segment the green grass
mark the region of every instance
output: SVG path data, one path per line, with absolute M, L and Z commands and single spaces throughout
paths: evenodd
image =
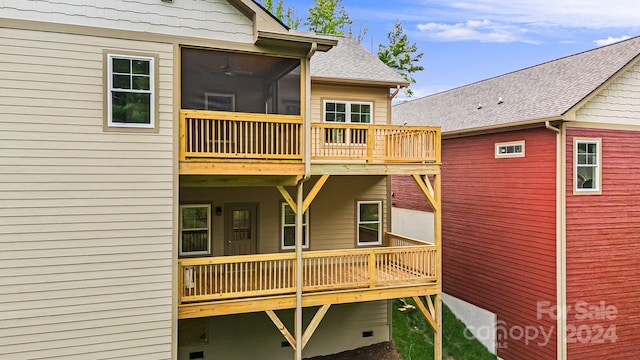
M 397 309 L 403 305 L 398 299 L 393 301 L 393 336 L 395 347 L 405 360 L 426 360 L 434 358 L 433 335 L 433 330 L 422 314 L 418 309 L 408 312 L 401 312 Z M 475 339 L 468 340 L 464 335 L 465 326 L 443 303 L 443 360 L 464 360 L 471 359 L 475 360 L 496 359 L 480 342 Z M 414 304 L 412 300 L 407 299 L 408 303 Z

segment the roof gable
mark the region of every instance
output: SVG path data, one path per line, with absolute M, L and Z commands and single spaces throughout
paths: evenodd
M 251 19 L 254 23 L 254 28 L 258 31 L 288 31 L 289 29 L 281 22 L 256 1 L 252 0 L 226 0 L 234 7 Z
M 338 44 L 330 50 L 324 53 L 316 53 L 311 60 L 311 76 L 313 81 L 320 81 L 360 83 L 367 83 L 373 85 L 390 86 L 390 87 L 398 85 L 405 86 L 409 83 L 401 76 L 385 64 L 374 55 L 355 40 L 349 37 L 321 35 L 328 38 L 337 40 Z
M 637 60 L 640 53 L 640 36 L 621 42 L 587 51 L 506 74 L 394 106 L 392 120 L 396 123 L 406 123 L 418 125 L 441 125 L 443 132 L 461 131 L 491 127 L 511 126 L 520 123 L 542 121 L 550 119 L 560 119 L 584 99 L 591 95 L 628 65 Z

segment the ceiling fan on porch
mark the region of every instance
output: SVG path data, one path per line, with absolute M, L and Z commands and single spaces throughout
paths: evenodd
M 226 58 L 226 62 L 225 64 L 221 66 L 222 73 L 227 76 L 246 75 L 252 75 L 253 73 L 254 72 L 250 71 L 234 69 L 231 66 L 229 57 Z

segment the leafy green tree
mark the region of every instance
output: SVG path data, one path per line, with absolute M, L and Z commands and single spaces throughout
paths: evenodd
M 389 41 L 388 45 L 379 44 L 378 58 L 402 76 L 409 82 L 409 86 L 417 81 L 413 76 L 416 72 L 424 70 L 424 66 L 418 65 L 418 63 L 425 53 L 417 53 L 418 49 L 416 43 L 410 43 L 406 34 L 405 34 L 401 23 L 397 20 L 392 30 L 388 33 L 387 37 Z M 407 96 L 413 96 L 413 91 L 407 87 L 404 91 Z
M 362 43 L 366 34 L 368 31 L 368 24 L 366 21 L 364 24 L 360 23 L 359 29 L 357 35 L 354 35 L 351 25 L 349 26 L 348 35 L 350 37 L 354 39 L 359 43 Z
M 309 10 L 309 14 L 304 24 L 308 27 L 308 30 L 322 34 L 345 35 L 345 27 L 352 24 L 352 22 L 342 5 L 341 0 L 315 0 L 314 5 Z
M 277 18 L 289 27 L 289 28 L 298 30 L 301 20 L 297 15 L 294 6 L 287 6 L 285 9 L 284 0 L 278 0 L 275 6 L 275 12 L 274 7 L 273 0 L 264 0 L 263 3 L 264 7 Z

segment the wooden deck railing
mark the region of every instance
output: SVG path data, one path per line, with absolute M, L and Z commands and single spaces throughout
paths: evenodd
M 180 159 L 236 159 L 259 160 L 263 159 L 303 161 L 303 121 L 301 116 L 191 110 L 180 110 Z M 439 161 L 439 128 L 381 125 L 333 123 L 311 123 L 311 160 L 316 161 L 364 161 L 369 163 L 380 162 L 405 162 L 409 163 L 434 162 Z
M 431 282 L 437 280 L 436 267 L 438 254 L 435 246 L 411 244 L 402 246 L 328 251 L 312 251 L 303 253 L 303 293 L 329 291 L 380 288 L 392 286 L 414 286 L 418 284 Z M 179 259 L 180 303 L 264 296 L 294 294 L 296 281 L 295 274 L 296 262 L 294 253 L 287 253 L 186 259 Z M 391 236 L 400 239 L 397 235 Z
M 332 123 L 311 123 L 311 160 L 364 160 L 368 162 L 433 162 L 438 160 L 438 148 L 439 128 L 382 125 Z
M 194 110 L 180 110 L 180 138 L 181 160 L 188 158 L 220 158 L 302 160 L 301 140 L 302 120 L 301 116 L 204 111 Z

